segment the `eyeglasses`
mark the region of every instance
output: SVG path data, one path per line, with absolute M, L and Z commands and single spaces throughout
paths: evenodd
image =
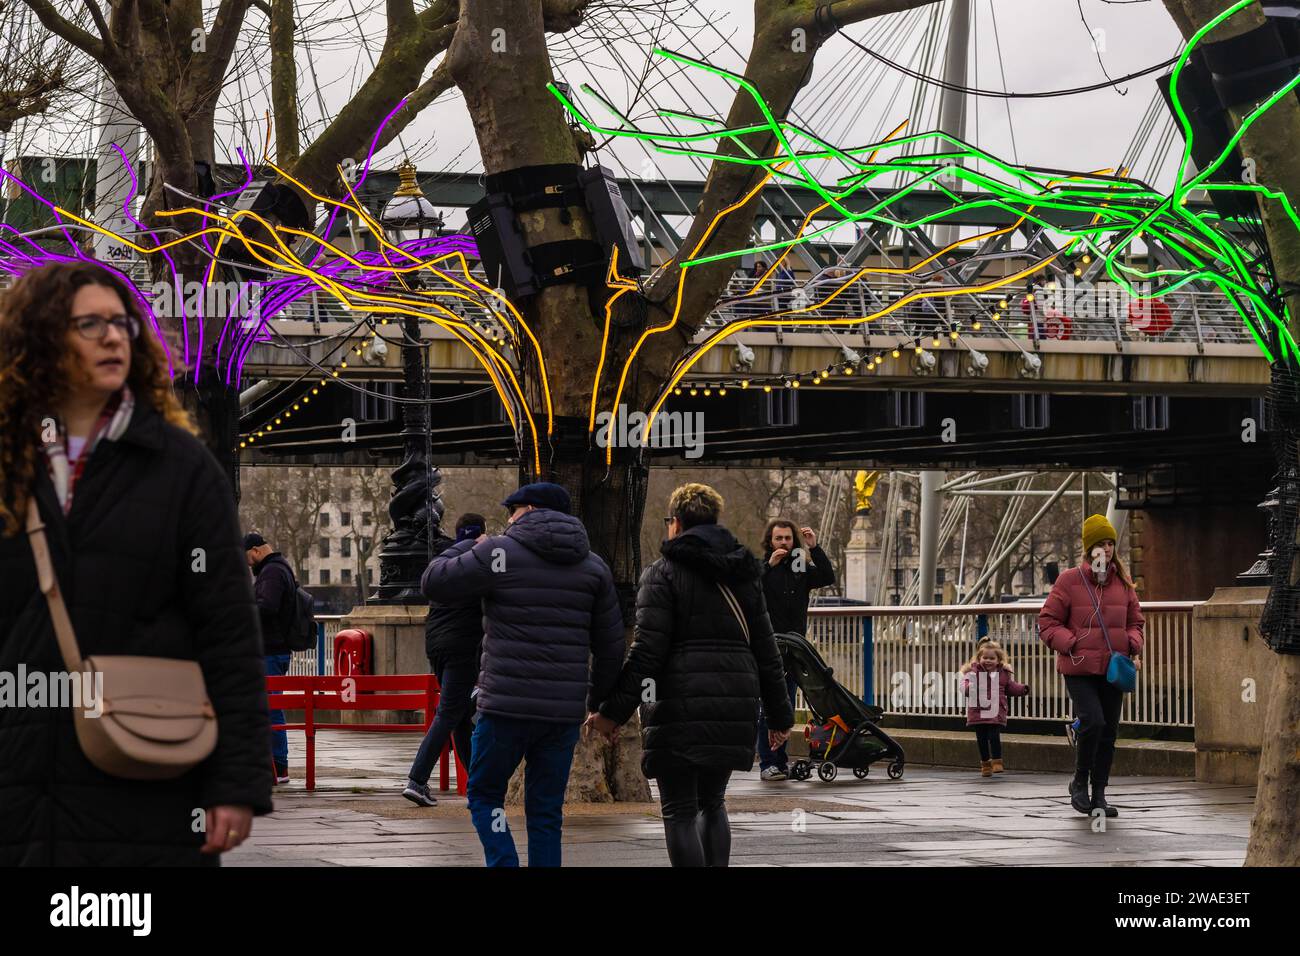
M 90 340 L 101 340 L 107 335 L 107 328 L 110 324 L 122 331 L 129 341 L 137 338 L 140 332 L 140 321 L 133 316 L 119 313 L 111 316 L 93 315 L 73 316 L 70 321 L 71 326 L 84 338 Z
M 665 526 L 670 526 L 675 519 L 675 516 L 664 516 L 663 519 Z

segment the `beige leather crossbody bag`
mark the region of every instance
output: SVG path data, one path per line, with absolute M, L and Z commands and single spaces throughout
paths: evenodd
M 109 775 L 134 780 L 168 779 L 178 777 L 206 759 L 215 749 L 218 729 L 215 712 L 208 697 L 202 671 L 196 661 L 140 656 L 94 656 L 82 659 L 72 624 L 58 585 L 38 508 L 33 497 L 29 502 L 26 528 L 36 565 L 40 590 L 45 595 L 63 661 L 69 673 L 79 673 L 91 681 L 102 675 L 102 711 L 99 716 L 89 716 L 82 707 L 74 707 L 75 733 L 84 754 L 91 763 Z

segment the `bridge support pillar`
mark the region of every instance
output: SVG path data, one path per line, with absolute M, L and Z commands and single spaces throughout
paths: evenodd
M 917 605 L 933 604 L 936 573 L 939 532 L 939 526 L 942 514 L 942 501 L 938 489 L 943 483 L 946 473 L 942 471 L 921 471 L 919 532 L 920 540 L 920 558 Z
M 1241 571 L 1248 568 L 1266 545 L 1266 520 L 1255 505 L 1246 502 L 1219 505 L 1189 505 L 1133 511 L 1130 523 L 1130 553 L 1131 571 L 1143 600 L 1203 600 L 1209 598 L 1217 587 L 1231 587 Z

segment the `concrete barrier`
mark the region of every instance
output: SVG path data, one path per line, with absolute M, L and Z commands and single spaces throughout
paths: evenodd
M 1193 611 L 1193 685 L 1195 720 L 1196 774 L 1197 781 L 1252 785 L 1256 783 L 1268 700 L 1276 658 L 1258 634 L 1258 623 L 1268 589 L 1264 587 L 1217 588 L 1211 597 Z

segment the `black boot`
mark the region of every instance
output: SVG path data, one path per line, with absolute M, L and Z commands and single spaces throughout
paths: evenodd
M 1094 785 L 1092 794 L 1090 810 L 1102 810 L 1106 818 L 1113 818 L 1118 816 L 1118 810 L 1108 804 L 1105 798 L 1105 785 L 1099 786 Z
M 1079 772 L 1077 771 L 1069 787 L 1069 793 L 1071 800 L 1071 806 L 1078 812 L 1086 815 L 1090 813 L 1092 806 L 1088 793 L 1087 771 Z

